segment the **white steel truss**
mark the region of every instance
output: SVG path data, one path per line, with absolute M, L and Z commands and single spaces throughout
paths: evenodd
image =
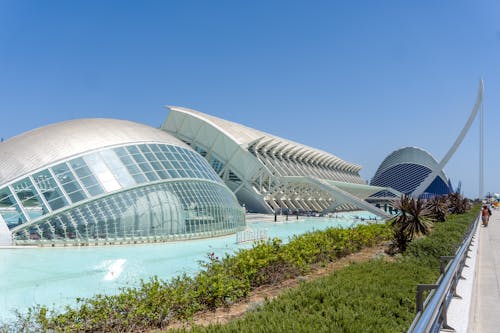
M 212 164 L 211 158 L 219 161 L 223 166 L 219 174 L 228 186 L 237 196 L 240 202 L 245 204 L 250 211 L 271 213 L 279 209 L 301 210 L 322 212 L 343 209 L 363 209 L 387 218 L 386 213 L 365 201 L 367 193 L 376 193 L 386 188 L 368 186 L 359 174 L 360 166 L 343 160 L 329 153 L 234 123 L 186 108 L 169 106 L 170 113 L 162 128 L 193 147 L 197 151 L 204 152 L 204 157 Z M 221 167 L 217 162 L 212 167 Z M 345 184 L 344 189 L 336 185 Z M 364 192 L 358 189 L 365 188 Z

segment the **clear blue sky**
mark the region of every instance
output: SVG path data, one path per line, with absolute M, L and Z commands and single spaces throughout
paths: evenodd
M 0 136 L 6 139 L 28 130 L 55 122 L 84 117 L 106 117 L 127 119 L 158 127 L 168 114 L 162 105 L 180 105 L 250 126 L 289 139 L 322 149 L 363 167 L 361 174 L 367 181 L 373 176 L 378 166 L 390 152 L 404 146 L 416 146 L 426 149 L 439 160 L 444 156 L 465 123 L 475 101 L 479 78 L 483 77 L 485 82 L 485 192 L 500 192 L 500 97 L 500 3 L 496 1 L 182 1 L 42 1 L 0 0 Z M 477 120 L 460 148 L 444 169 L 455 185 L 461 179 L 463 192 L 470 197 L 478 196 L 478 162 L 479 126 Z

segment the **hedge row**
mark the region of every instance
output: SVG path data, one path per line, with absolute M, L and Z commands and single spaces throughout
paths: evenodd
M 330 275 L 311 282 L 304 283 L 298 288 L 287 292 L 278 298 L 248 313 L 241 319 L 233 321 L 225 325 L 212 325 L 208 327 L 195 327 L 190 330 L 181 328 L 181 332 L 342 332 L 403 332 L 407 330 L 415 316 L 415 295 L 416 285 L 422 283 L 435 283 L 439 274 L 439 256 L 453 255 L 460 244 L 469 225 L 474 219 L 478 211 L 476 207 L 466 214 L 449 216 L 447 222 L 435 224 L 432 232 L 429 236 L 416 239 L 409 246 L 404 256 L 393 262 L 378 260 L 351 265 Z
M 371 246 L 391 238 L 392 234 L 388 225 L 372 224 L 357 227 L 353 229 L 328 229 L 324 231 L 317 231 L 294 237 L 285 245 L 278 238 L 257 243 L 250 249 L 242 250 L 231 256 L 227 255 L 219 260 L 213 253 L 208 255 L 208 260 L 202 264 L 202 270 L 194 277 L 183 275 L 166 282 L 156 277 L 146 281 L 142 281 L 139 287 L 123 289 L 118 295 L 97 295 L 91 298 L 79 299 L 76 308 L 67 307 L 61 314 L 42 306 L 31 308 L 27 314 L 19 317 L 14 330 L 28 332 L 34 331 L 93 332 L 134 332 L 167 327 L 172 321 L 190 319 L 198 311 L 229 305 L 245 297 L 254 289 L 264 284 L 273 283 L 308 272 L 313 265 L 325 263 L 358 251 L 364 247 Z

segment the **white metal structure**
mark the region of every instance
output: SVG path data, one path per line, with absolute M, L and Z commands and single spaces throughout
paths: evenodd
M 444 167 L 457 150 L 471 126 L 474 120 L 482 105 L 483 97 L 483 80 L 480 80 L 478 92 L 475 104 L 469 117 L 464 127 L 459 134 L 456 140 L 447 153 L 439 163 L 433 168 L 431 173 L 420 184 L 415 190 L 412 194 L 413 197 L 419 197 L 425 190 L 434 180 L 438 174 L 442 171 Z M 482 151 L 482 139 L 480 139 L 480 168 L 479 172 L 480 192 L 482 192 L 483 173 L 482 158 L 483 160 Z M 483 128 L 481 124 L 480 135 L 482 135 Z M 480 120 L 482 123 L 482 115 Z M 483 195 L 480 193 L 480 197 Z
M 368 186 L 359 175 L 360 166 L 343 160 L 329 153 L 316 149 L 251 128 L 190 109 L 168 105 L 169 114 L 161 128 L 188 144 L 205 157 L 218 174 L 250 211 L 271 213 L 280 209 L 311 211 L 321 212 L 357 208 L 367 210 L 384 217 L 389 215 L 363 200 L 369 196 L 387 188 Z

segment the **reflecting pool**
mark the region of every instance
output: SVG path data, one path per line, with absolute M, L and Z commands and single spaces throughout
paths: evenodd
M 251 242 L 236 244 L 236 235 L 222 237 L 178 242 L 119 246 L 0 249 L 0 322 L 14 318 L 13 310 L 18 310 L 22 312 L 32 305 L 39 304 L 58 307 L 74 304 L 77 297 L 87 297 L 97 293 L 114 294 L 122 287 L 136 286 L 140 280 L 156 275 L 163 279 L 167 279 L 183 273 L 194 274 L 200 269 L 199 262 L 206 259 L 208 253 L 214 252 L 220 258 L 226 253 L 232 253 L 236 250 L 253 246 Z M 309 231 L 325 229 L 329 227 L 348 228 L 357 223 L 365 223 L 361 220 L 376 218 L 371 213 L 360 211 L 337 214 L 335 218 L 301 218 L 298 222 L 291 216 L 288 222 L 275 223 L 271 222 L 248 222 L 248 227 L 255 230 L 266 229 L 269 238 L 280 237 L 285 243 L 292 235 L 299 235 Z

